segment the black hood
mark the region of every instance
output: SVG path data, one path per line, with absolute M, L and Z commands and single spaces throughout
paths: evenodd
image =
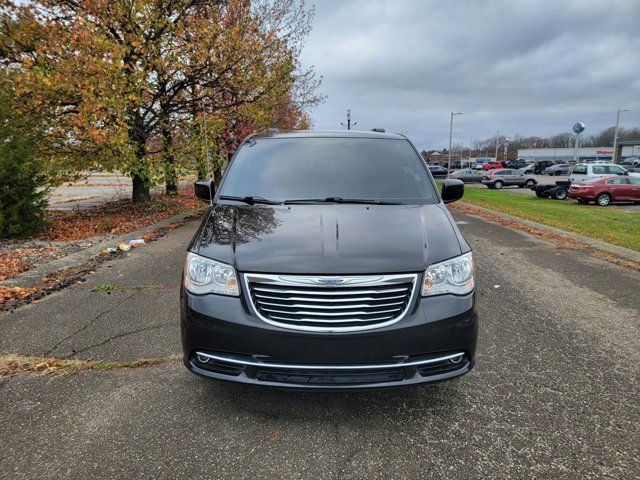
M 211 208 L 189 249 L 203 256 L 233 265 L 241 272 L 258 272 L 304 274 L 355 274 L 413 272 L 423 271 L 428 265 L 459 255 L 469 249 L 446 209 L 440 205 L 407 206 L 401 205 L 359 205 L 335 204 L 276 206 L 219 204 Z

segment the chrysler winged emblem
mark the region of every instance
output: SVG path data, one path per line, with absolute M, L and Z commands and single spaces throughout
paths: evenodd
M 326 285 L 337 285 L 342 283 L 345 281 L 343 278 L 333 277 L 327 277 L 325 278 L 319 278 L 315 279 L 315 282 L 319 284 Z

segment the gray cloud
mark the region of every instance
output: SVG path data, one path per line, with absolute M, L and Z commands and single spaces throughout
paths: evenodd
M 404 131 L 420 148 L 445 146 L 448 141 L 449 111 L 464 111 L 465 115 L 456 118 L 454 136 L 458 142 L 490 136 L 498 130 L 507 134 L 546 135 L 569 130 L 575 121 L 585 121 L 591 134 L 615 123 L 615 109 L 621 105 L 634 110 L 624 114 L 622 125 L 640 126 L 640 0 L 525 1 L 399 1 L 369 0 L 347 1 L 317 0 L 313 30 L 303 53 L 303 64 L 313 65 L 324 78 L 322 89 L 328 100 L 312 112 L 315 129 L 337 129 L 344 120 L 346 107 L 351 107 L 358 128 L 384 127 L 389 131 Z

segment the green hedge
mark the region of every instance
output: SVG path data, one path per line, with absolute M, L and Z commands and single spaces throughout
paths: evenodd
M 47 180 L 44 164 L 37 156 L 39 128 L 36 122 L 26 116 L 16 114 L 14 108 L 14 98 L 8 81 L 0 81 L 0 238 L 8 238 L 29 235 L 43 228 L 45 219 L 44 210 L 47 204 L 45 187 Z

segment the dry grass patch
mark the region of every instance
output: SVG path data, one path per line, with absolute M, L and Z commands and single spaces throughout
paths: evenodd
M 107 370 L 127 368 L 137 368 L 150 366 L 173 362 L 180 360 L 182 356 L 174 356 L 152 359 L 141 359 L 130 361 L 79 360 L 77 359 L 62 359 L 51 357 L 40 357 L 15 355 L 0 356 L 0 378 L 24 374 L 51 374 L 66 375 L 91 370 Z

